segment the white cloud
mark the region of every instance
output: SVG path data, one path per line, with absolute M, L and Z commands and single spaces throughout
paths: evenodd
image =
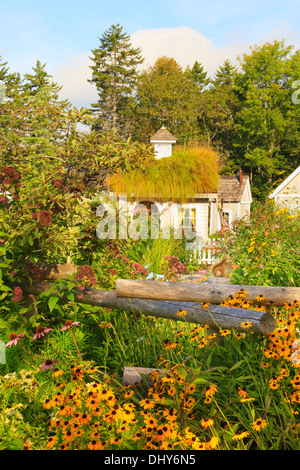
M 153 65 L 157 58 L 163 56 L 173 57 L 184 69 L 187 65 L 192 66 L 196 60 L 202 63 L 204 68 L 212 76 L 219 66 L 228 58 L 234 64 L 238 55 L 247 50 L 249 45 L 235 37 L 235 41 L 228 44 L 220 48 L 213 44 L 213 41 L 190 27 L 178 27 L 176 28 L 163 28 L 138 31 L 130 36 L 133 47 L 140 47 L 142 50 L 142 54 L 145 59 L 144 66 L 149 66 Z
M 223 38 L 224 43 L 222 47 L 217 46 L 210 38 L 206 37 L 191 27 L 182 27 L 172 28 L 161 28 L 137 31 L 131 35 L 131 42 L 134 47 L 140 47 L 144 58 L 143 68 L 153 65 L 158 58 L 164 55 L 173 58 L 184 68 L 193 65 L 196 60 L 201 63 L 211 78 L 222 63 L 227 59 L 236 65 L 236 59 L 244 53 L 250 53 L 249 43 L 244 40 L 242 29 L 238 28 Z M 89 53 L 75 56 L 64 65 L 57 68 L 52 72 L 54 81 L 63 86 L 61 97 L 69 99 L 77 108 L 83 106 L 88 107 L 97 100 L 96 87 L 87 81 L 91 76 Z M 287 23 L 281 23 L 276 30 L 265 33 L 261 42 L 272 41 L 282 34 L 292 33 Z
M 53 77 L 53 81 L 63 87 L 60 93 L 60 99 L 69 99 L 73 105 L 79 108 L 82 107 L 88 107 L 97 100 L 97 92 L 95 86 L 87 81 L 87 80 L 91 78 L 91 68 L 90 70 L 91 61 L 89 58 L 89 54 L 82 54 L 75 56 L 64 65 L 57 68 L 51 73 Z

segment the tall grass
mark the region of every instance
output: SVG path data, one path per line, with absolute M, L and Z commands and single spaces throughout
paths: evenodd
M 208 148 L 194 145 L 187 147 L 177 147 L 174 151 L 172 156 L 157 160 L 153 157 L 148 159 L 143 167 L 123 172 L 117 172 L 109 176 L 107 182 L 108 184 L 116 194 L 125 194 L 130 198 L 134 194 L 134 198 L 146 198 L 158 200 L 170 200 L 183 201 L 197 193 L 210 192 L 216 192 L 219 178 L 219 167 L 217 154 L 212 150 Z
M 168 263 L 167 258 L 173 255 L 178 257 L 180 261 L 185 262 L 187 259 L 187 252 L 184 248 L 182 239 L 176 239 L 173 235 L 168 239 L 163 239 L 161 236 L 157 239 L 149 240 L 148 247 L 145 256 L 145 262 L 148 266 L 148 271 L 157 274 L 166 274 Z

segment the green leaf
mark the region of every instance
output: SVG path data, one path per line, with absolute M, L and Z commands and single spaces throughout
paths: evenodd
M 229 373 L 238 368 L 246 361 L 244 360 L 242 360 L 238 362 L 227 372 Z
M 51 296 L 48 301 L 48 304 L 50 312 L 52 312 L 52 311 L 55 307 L 59 299 L 59 297 L 53 296 Z

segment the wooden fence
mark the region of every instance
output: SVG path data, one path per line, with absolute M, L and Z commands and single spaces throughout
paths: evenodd
M 222 306 L 219 304 L 242 289 L 246 292 L 246 299 L 252 301 L 261 294 L 267 302 L 272 301 L 276 305 L 281 305 L 300 299 L 300 288 L 294 287 L 248 286 L 206 283 L 169 282 L 149 281 L 118 279 L 116 291 L 108 291 L 96 289 L 88 289 L 75 292 L 75 302 L 96 306 L 117 309 L 146 315 L 199 324 L 205 324 L 215 331 L 226 328 L 238 331 L 245 331 L 241 323 L 251 322 L 251 327 L 248 331 L 264 334 L 270 334 L 276 327 L 276 321 L 270 313 L 248 309 Z M 22 288 L 27 295 L 37 296 L 51 288 L 54 283 L 44 282 L 30 284 L 23 284 Z M 210 304 L 208 308 L 203 307 L 206 302 Z M 177 315 L 184 310 L 184 316 Z

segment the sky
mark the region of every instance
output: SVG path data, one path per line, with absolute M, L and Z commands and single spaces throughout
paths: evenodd
M 38 60 L 45 64 L 47 72 L 53 77 L 53 81 L 62 87 L 60 98 L 68 98 L 75 107 L 88 107 L 98 99 L 95 87 L 87 81 L 91 76 L 91 51 L 100 45 L 99 39 L 110 26 L 119 24 L 130 37 L 133 47 L 141 47 L 145 68 L 153 65 L 156 59 L 164 55 L 172 57 L 183 67 L 192 66 L 195 60 L 202 63 L 209 76 L 213 76 L 218 67 L 228 58 L 235 65 L 238 56 L 250 53 L 253 46 L 284 39 L 287 45 L 294 45 L 295 49 L 300 49 L 300 4 L 299 0 L 153 0 L 25 0 L 8 1 L 0 0 L 0 57 L 7 62 L 11 72 L 30 73 Z

